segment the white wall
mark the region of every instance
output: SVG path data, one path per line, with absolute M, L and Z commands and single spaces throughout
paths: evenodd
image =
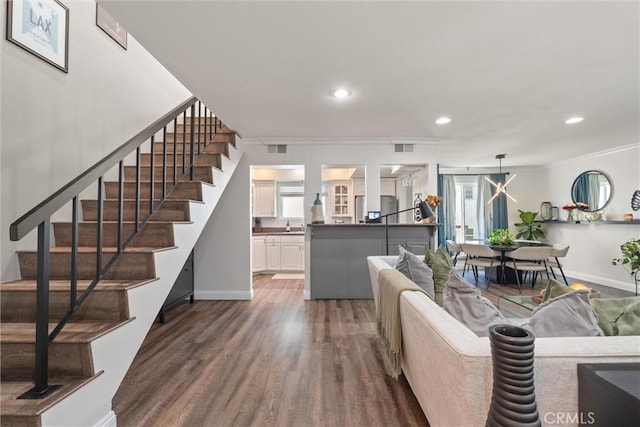
M 541 202 L 548 201 L 559 207 L 560 219 L 564 219 L 563 205 L 571 203 L 571 187 L 574 180 L 581 172 L 594 169 L 604 172 L 611 180 L 613 190 L 610 202 L 605 208 L 609 220 L 622 220 L 625 213 L 632 213 L 630 203 L 632 192 L 640 187 L 640 144 L 632 144 L 614 150 L 577 157 L 571 160 L 536 168 L 510 168 L 509 171 L 518 175 L 508 187 L 508 192 L 517 199 L 518 203 L 508 202 L 510 228 L 515 233 L 518 229 L 513 225 L 519 221 L 518 209 L 529 211 L 539 211 Z M 611 260 L 620 255 L 619 245 L 632 238 L 640 238 L 640 224 L 618 224 L 596 223 L 566 224 L 543 224 L 546 235 L 544 241 L 556 244 L 570 244 L 569 255 L 562 261 L 564 272 L 573 277 L 631 291 L 633 290 L 633 280 L 622 267 L 612 265 Z M 635 219 L 640 218 L 640 212 L 634 212 Z
M 6 280 L 18 278 L 16 248 L 35 248 L 34 232 L 17 244 L 9 242 L 9 225 L 44 199 L 151 123 L 189 97 L 190 93 L 144 49 L 129 35 L 128 50 L 124 50 L 95 25 L 96 4 L 94 0 L 76 0 L 64 2 L 70 11 L 69 52 L 69 74 L 64 73 L 4 39 L 0 42 L 1 54 L 1 185 L 2 199 L 0 228 L 1 250 L 1 279 Z M 0 33 L 5 34 L 6 7 L 1 7 Z

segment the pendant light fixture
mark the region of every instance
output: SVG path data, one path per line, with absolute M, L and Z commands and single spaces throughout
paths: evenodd
M 510 198 L 513 202 L 517 203 L 517 200 L 507 193 L 506 188 L 509 183 L 516 177 L 515 173 L 510 179 L 503 184 L 499 182 L 497 183 L 493 182 L 491 179 L 486 176 L 484 178 L 491 184 L 496 187 L 496 191 L 494 195 L 490 198 L 487 204 L 490 204 L 498 195 L 502 193 L 506 196 Z M 506 154 L 499 154 L 494 157 L 499 160 L 499 173 L 502 175 L 501 164 L 502 159 L 506 157 Z

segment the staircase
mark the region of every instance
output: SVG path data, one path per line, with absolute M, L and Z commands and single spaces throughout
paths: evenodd
M 223 125 L 213 137 L 205 134 L 200 142 L 200 154 L 195 161 L 193 181 L 187 175 L 173 189 L 162 204 L 104 275 L 93 290 L 50 345 L 48 353 L 48 384 L 61 386 L 43 399 L 20 399 L 16 397 L 34 387 L 35 353 L 37 250 L 22 250 L 17 253 L 21 279 L 0 284 L 1 406 L 0 418 L 2 426 L 64 425 L 68 426 L 115 425 L 116 416 L 111 409 L 111 401 L 186 260 L 208 220 L 242 155 L 242 150 L 236 147 L 236 134 Z M 100 213 L 98 200 L 81 199 L 77 238 L 77 296 L 81 294 L 96 276 L 98 228 L 97 221 L 102 220 L 102 266 L 117 253 L 120 182 L 105 179 L 103 208 Z M 163 141 L 150 140 L 155 144 L 155 155 L 141 152 L 140 163 L 139 212 L 149 212 L 151 189 L 150 176 L 154 176 L 154 204 L 162 198 L 163 175 L 172 177 L 174 161 L 179 166 L 189 163 L 190 145 L 182 140 L 207 122 L 202 118 L 185 116 L 184 122 L 165 134 L 167 169 L 163 171 Z M 52 222 L 52 242 L 50 255 L 49 333 L 67 313 L 71 294 L 72 223 Z M 136 214 L 136 165 L 124 165 L 122 224 L 124 236 L 134 229 Z

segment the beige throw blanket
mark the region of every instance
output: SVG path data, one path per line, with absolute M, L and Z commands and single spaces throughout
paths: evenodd
M 377 322 L 378 332 L 385 341 L 387 348 L 387 352 L 391 365 L 392 375 L 396 380 L 401 372 L 402 338 L 400 312 L 400 296 L 403 291 L 419 291 L 428 295 L 425 291 L 409 279 L 402 273 L 395 269 L 391 269 L 387 268 L 380 271 L 378 275 L 378 282 L 379 286 L 378 293 Z

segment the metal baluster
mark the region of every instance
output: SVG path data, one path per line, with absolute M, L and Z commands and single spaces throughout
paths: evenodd
M 213 128 L 214 123 L 213 122 L 213 113 L 210 109 L 210 138 L 212 141 L 213 142 L 214 129 Z
M 123 161 L 120 161 L 118 166 L 119 170 L 118 174 L 119 176 L 118 187 L 119 185 L 118 194 L 118 215 L 117 238 L 117 252 L 120 253 L 122 249 L 123 238 L 123 234 L 124 206 L 124 166 Z
M 102 185 L 103 187 L 103 178 L 102 176 L 98 178 L 98 190 L 97 213 L 97 230 L 96 253 L 96 279 L 101 279 L 102 261 L 102 254 L 103 232 L 103 203 L 104 201 Z
M 135 209 L 135 234 L 139 231 L 140 205 L 140 149 L 139 145 L 136 149 L 136 186 Z
M 187 111 L 186 109 L 183 113 L 183 144 L 183 153 L 182 151 L 183 156 L 182 173 L 183 176 L 186 170 L 186 159 L 187 155 L 186 150 L 186 131 L 187 115 Z
M 72 198 L 72 214 L 71 237 L 71 254 L 70 271 L 71 275 L 70 280 L 70 310 L 75 307 L 77 299 L 77 266 L 78 244 L 78 200 L 77 196 Z
M 163 151 L 162 174 L 162 201 L 166 196 L 166 182 L 167 182 L 166 178 L 167 158 L 167 141 L 166 143 L 167 135 L 167 128 L 168 127 L 164 126 L 163 131 Z
M 154 186 L 155 164 L 155 136 L 151 136 L 151 142 L 150 165 L 150 185 L 149 208 L 149 215 L 153 214 L 154 194 Z
M 195 106 L 195 102 L 191 107 L 191 116 L 190 139 L 190 180 L 193 181 L 194 177 L 194 158 L 195 152 L 194 141 L 195 137 L 194 132 L 194 126 Z
M 174 120 L 174 131 L 173 156 L 173 185 L 174 187 L 177 183 L 177 116 Z
M 201 101 L 198 101 L 198 155 L 201 154 L 201 128 L 200 124 L 201 110 Z

